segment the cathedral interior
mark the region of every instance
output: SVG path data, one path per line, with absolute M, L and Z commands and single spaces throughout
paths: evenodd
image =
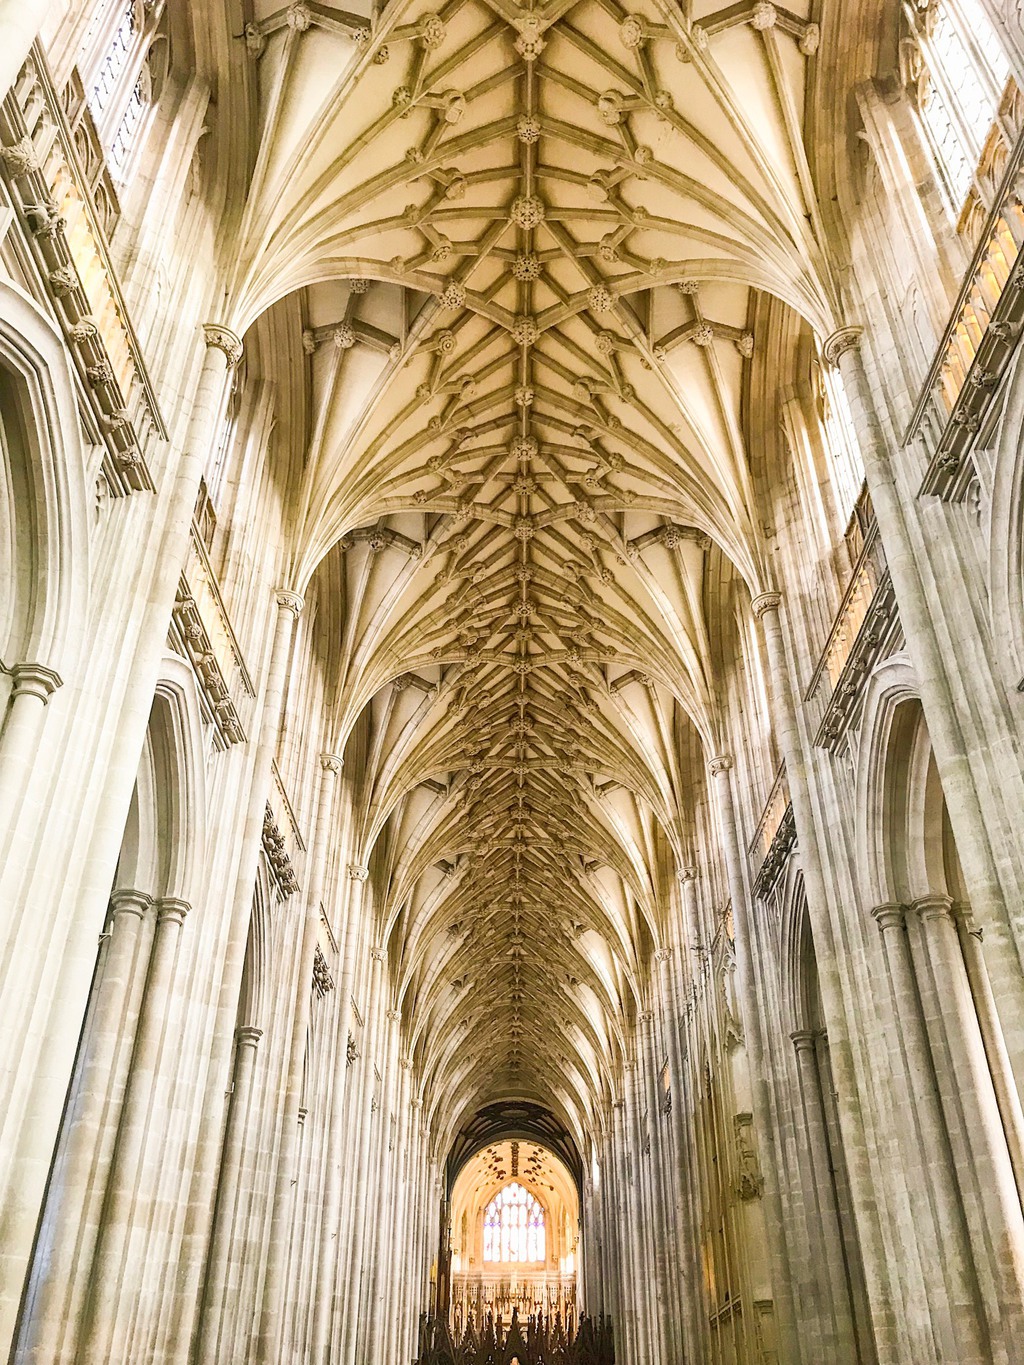
M 343 0 L 0 0 L 0 1359 L 16 1365 L 1022 1365 L 1024 1306 L 1024 16 L 1017 0 Z

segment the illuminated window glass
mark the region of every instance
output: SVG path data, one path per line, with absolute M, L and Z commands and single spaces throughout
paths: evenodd
M 483 1244 L 483 1258 L 485 1262 L 524 1263 L 543 1263 L 546 1258 L 546 1236 L 544 1209 L 532 1194 L 517 1182 L 512 1182 L 501 1190 L 490 1203 L 484 1213 Z
M 952 213 L 958 214 L 971 189 L 984 145 L 995 123 L 1000 102 L 1010 76 L 1009 65 L 1000 39 L 978 0 L 933 0 L 924 6 L 906 4 L 904 8 L 908 37 L 909 69 L 907 73 L 923 129 Z

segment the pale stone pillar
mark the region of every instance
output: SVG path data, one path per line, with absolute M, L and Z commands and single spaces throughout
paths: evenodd
M 692 1205 L 689 1195 L 689 1154 L 688 1125 L 693 1122 L 681 1038 L 681 1011 L 677 988 L 677 975 L 672 969 L 673 950 L 664 947 L 655 954 L 658 963 L 668 1045 L 672 1105 L 670 1118 L 674 1129 L 677 1192 L 676 1205 L 680 1219 L 678 1260 L 680 1309 L 680 1333 L 683 1358 L 688 1361 L 700 1360 L 704 1337 L 697 1324 L 704 1315 L 699 1297 L 701 1290 L 697 1260 L 697 1236 Z M 694 874 L 681 884 L 689 887 L 695 901 L 696 869 L 685 869 Z
M 303 598 L 291 590 L 276 591 L 276 616 L 251 777 L 234 889 L 227 921 L 211 1075 L 227 1070 L 226 1047 L 220 1041 L 237 1015 L 261 844 L 265 811 L 281 720 L 294 627 L 303 606 Z M 238 1113 L 236 1075 L 219 1167 L 216 1154 L 221 1125 L 207 1114 L 196 1167 L 204 1186 L 200 1209 L 212 1208 L 213 1213 L 195 1365 L 215 1365 L 223 1345 L 224 1298 L 231 1256 L 234 1192 L 229 1195 L 232 1207 L 222 1214 L 221 1192 L 229 1132 L 239 1144 L 238 1153 L 232 1155 L 228 1189 L 233 1191 L 238 1179 L 242 1138 L 232 1125 Z M 249 1036 L 242 1030 L 236 1032 L 236 1073 L 244 1051 L 250 1053 Z M 215 1092 L 210 1099 L 219 1118 L 220 1095 Z
M 1024 1204 L 1024 1114 L 992 990 L 991 981 L 981 948 L 981 932 L 975 925 L 968 907 L 956 906 L 954 910 L 961 947 L 993 1084 L 995 1091 L 1019 1196 Z
M 381 1032 L 381 1004 L 386 950 L 381 947 L 373 947 L 370 954 L 371 964 L 367 1019 L 368 1030 L 372 1028 L 372 1040 L 367 1048 L 365 1089 L 358 1098 L 360 1106 L 357 1153 L 352 1172 L 354 1183 L 354 1198 L 350 1201 L 351 1215 L 351 1229 L 348 1264 L 345 1268 L 344 1289 L 344 1303 L 341 1322 L 342 1347 L 338 1365 L 354 1365 L 364 1271 L 363 1265 L 369 1185 L 376 1182 L 376 1173 L 370 1170 L 370 1143 L 373 1130 L 374 1086 L 374 1061 Z
M 207 1270 L 196 1359 L 214 1365 L 221 1361 L 229 1336 L 227 1329 L 233 1316 L 228 1310 L 226 1294 L 238 1201 L 240 1177 L 244 1153 L 246 1128 L 257 1050 L 263 1031 L 258 1027 L 247 1025 L 235 1029 L 236 1051 L 220 1165 L 212 1232 L 207 1260 Z
M 790 1264 L 783 1236 L 784 1216 L 778 1185 L 779 1160 L 770 1127 L 772 1114 L 760 1010 L 754 976 L 750 900 L 735 815 L 731 774 L 734 762 L 728 753 L 711 757 L 708 766 L 711 775 L 732 908 L 735 939 L 736 980 L 746 1048 L 757 1109 L 755 1120 L 759 1142 L 767 1148 L 770 1159 L 760 1161 L 764 1179 L 763 1197 L 767 1207 L 765 1226 L 771 1255 L 772 1285 L 781 1360 L 798 1359 Z
M 127 1047 L 130 1056 L 132 1038 L 126 1027 L 142 950 L 144 919 L 153 902 L 149 894 L 123 887 L 112 893 L 106 943 L 97 977 L 96 994 L 76 1106 L 70 1113 L 71 1125 L 67 1143 L 55 1173 L 59 1184 L 59 1204 L 52 1210 L 45 1210 L 41 1236 L 47 1247 L 45 1276 L 26 1304 L 16 1360 L 43 1363 L 57 1358 L 63 1339 L 78 1325 L 74 1304 L 76 1269 L 84 1230 L 82 1224 L 102 1129 L 110 1105 L 116 1055 Z
M 345 923 L 338 991 L 336 1066 L 331 1089 L 327 1160 L 323 1196 L 323 1210 L 315 1292 L 313 1297 L 310 1354 L 312 1361 L 323 1361 L 329 1344 L 337 1280 L 341 1234 L 342 1198 L 348 1151 L 344 1141 L 345 1103 L 349 1088 L 348 1075 L 350 1067 L 347 1051 L 348 1030 L 351 1017 L 351 1000 L 358 951 L 363 940 L 362 893 L 369 876 L 369 868 L 350 863 L 348 870 L 350 893 Z
M 639 1015 L 640 1047 L 642 1051 L 642 1076 L 648 1119 L 650 1158 L 648 1165 L 651 1209 L 646 1220 L 652 1231 L 653 1253 L 651 1264 L 653 1296 L 652 1311 L 652 1328 L 659 1339 L 658 1358 L 667 1365 L 675 1359 L 679 1333 L 678 1316 L 675 1305 L 678 1287 L 671 1273 L 670 1236 L 666 1213 L 669 1200 L 664 1181 L 664 1160 L 655 1040 L 655 1016 L 651 1009 Z
M 632 1157 L 630 1199 L 632 1214 L 630 1221 L 630 1234 L 633 1250 L 634 1278 L 634 1304 L 636 1312 L 635 1336 L 638 1360 L 654 1360 L 660 1348 L 653 1269 L 651 1217 L 644 1196 L 644 1167 L 645 1159 L 640 1122 L 640 1102 L 638 1090 L 638 1060 L 624 1064 L 625 1116 Z
M 36 755 L 47 704 L 51 696 L 63 684 L 60 676 L 53 670 L 41 664 L 21 663 L 10 668 L 12 686 L 0 730 L 0 852 L 6 850 L 15 811 L 21 799 Z
M 398 1154 L 397 1147 L 388 1151 L 391 1114 L 395 1104 L 395 1090 L 400 1069 L 398 1065 L 401 1012 L 388 1009 L 386 1016 L 387 1055 L 383 1066 L 377 1140 L 377 1160 L 373 1163 L 377 1182 L 375 1202 L 378 1209 L 387 1211 L 386 1217 L 368 1226 L 368 1244 L 364 1246 L 364 1256 L 368 1257 L 367 1286 L 363 1309 L 366 1315 L 365 1336 L 361 1356 L 371 1365 L 377 1365 L 386 1331 L 384 1323 L 388 1294 L 395 1292 L 390 1266 L 392 1244 L 400 1218 L 401 1187 L 396 1177 Z
M 379 1365 L 391 1365 L 397 1358 L 401 1311 L 409 1303 L 411 1283 L 406 1273 L 405 1254 L 408 1221 L 410 1213 L 410 1187 L 411 1171 L 409 1135 L 411 1076 L 411 1061 L 407 1056 L 400 1059 L 401 1083 L 398 1105 L 394 1158 L 393 1238 L 387 1278 L 382 1287 L 384 1297 L 385 1319 Z
M 905 927 L 905 908 L 897 904 L 884 904 L 871 911 L 880 929 L 895 1005 L 908 1095 L 917 1119 L 916 1141 L 908 1132 L 903 1145 L 907 1164 L 916 1162 L 923 1171 L 934 1211 L 936 1234 L 935 1252 L 940 1273 L 931 1287 L 930 1298 L 935 1329 L 943 1343 L 944 1359 L 956 1360 L 959 1365 L 983 1365 L 991 1359 L 984 1330 L 980 1322 L 979 1293 L 936 1085 Z M 947 1305 L 948 1317 L 938 1312 L 941 1303 Z
M 825 360 L 838 368 L 851 409 L 870 494 L 898 606 L 901 623 L 920 688 L 921 700 L 948 810 L 972 905 L 986 933 L 985 956 L 996 983 L 995 992 L 1011 1043 L 1011 1055 L 1018 1070 L 1024 1064 L 1024 971 L 988 834 L 987 826 L 951 691 L 928 597 L 920 574 L 860 347 L 861 329 L 848 326 L 834 333 L 824 343 Z
M 926 956 L 956 1084 L 956 1099 L 963 1112 L 968 1142 L 985 1209 L 986 1228 L 998 1251 L 995 1257 L 1006 1317 L 1018 1314 L 1024 1298 L 1024 1218 L 1000 1111 L 968 978 L 950 897 L 934 895 L 917 899 L 910 908 L 918 916 L 922 931 L 921 940 Z M 1024 1327 L 1020 1323 L 1016 1329 L 1006 1328 L 1012 1340 Z
M 853 1358 L 857 1350 L 843 1249 L 843 1237 L 835 1195 L 825 1113 L 822 1101 L 817 1047 L 819 1035 L 810 1030 L 799 1030 L 790 1035 L 794 1046 L 798 1084 L 799 1107 L 802 1114 L 808 1168 L 805 1183 L 804 1201 L 813 1272 L 816 1278 L 827 1280 L 830 1303 L 823 1306 L 822 1325 L 832 1338 L 832 1359 L 839 1363 Z
M 280 1341 L 299 1145 L 299 1121 L 304 1063 L 312 1002 L 312 977 L 319 932 L 322 894 L 329 850 L 334 803 L 335 778 L 343 766 L 342 758 L 328 753 L 320 755 L 321 775 L 316 824 L 310 856 L 307 862 L 307 882 L 302 934 L 298 952 L 298 979 L 292 1026 L 279 1155 L 255 1358 L 259 1365 L 269 1365 L 280 1356 Z
M 135 1219 L 145 1223 L 139 1195 L 147 1131 L 181 929 L 190 908 L 185 901 L 170 896 L 158 902 L 156 925 L 116 1141 L 108 1179 L 106 1196 L 90 1284 L 91 1290 L 78 1359 L 85 1365 L 109 1361 L 116 1321 L 123 1265 Z
M 615 1209 L 622 1280 L 619 1296 L 619 1309 L 622 1334 L 622 1347 L 627 1365 L 647 1365 L 638 1333 L 638 1321 L 641 1305 L 638 1288 L 639 1270 L 637 1263 L 634 1234 L 634 1223 L 639 1215 L 635 1207 L 627 1166 L 626 1139 L 625 1097 L 612 1101 L 616 1199 Z

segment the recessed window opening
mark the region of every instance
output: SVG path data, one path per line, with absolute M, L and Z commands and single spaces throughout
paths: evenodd
M 543 1263 L 546 1258 L 546 1233 L 544 1209 L 536 1198 L 518 1182 L 513 1181 L 502 1189 L 491 1201 L 484 1214 L 483 1258 L 485 1262 L 516 1263 Z

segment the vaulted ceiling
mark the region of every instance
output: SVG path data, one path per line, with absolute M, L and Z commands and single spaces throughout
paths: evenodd
M 711 547 L 756 592 L 770 584 L 752 493 L 743 403 L 759 340 L 752 324 L 758 293 L 770 294 L 826 334 L 833 297 L 802 138 L 803 111 L 819 36 L 808 10 L 742 2 L 713 13 L 654 0 L 562 0 L 519 5 L 510 0 L 399 1 L 371 20 L 321 3 L 259 10 L 245 37 L 259 85 L 260 143 L 236 259 L 235 310 L 241 326 L 276 309 L 296 324 L 282 355 L 305 412 L 302 488 L 294 507 L 294 579 L 328 574 L 337 603 L 337 681 L 343 737 L 352 735 L 360 793 L 352 839 L 355 861 L 366 863 L 406 1035 L 431 1107 L 453 1130 L 472 1109 L 512 1095 L 545 1102 L 582 1133 L 607 1089 L 642 993 L 646 962 L 676 907 L 676 871 L 687 859 L 694 756 L 718 746 L 721 716 L 707 620 Z

